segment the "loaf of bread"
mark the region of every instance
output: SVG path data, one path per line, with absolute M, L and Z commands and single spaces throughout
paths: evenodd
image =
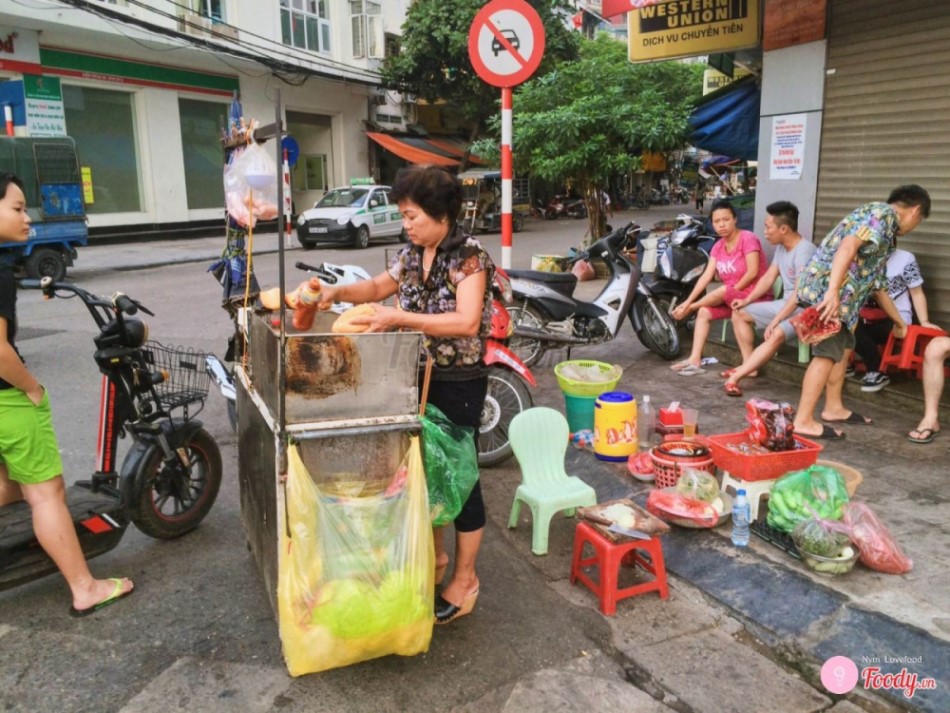
M 351 308 L 342 313 L 335 321 L 331 328 L 331 332 L 344 334 L 361 333 L 366 331 L 370 328 L 368 324 L 353 324 L 353 319 L 371 316 L 375 314 L 375 310 L 371 305 L 363 304 Z

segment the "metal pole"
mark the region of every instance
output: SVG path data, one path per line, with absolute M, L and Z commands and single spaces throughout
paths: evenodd
M 509 86 L 501 89 L 502 111 L 501 168 L 502 190 L 501 234 L 502 238 L 502 268 L 511 270 L 512 256 L 512 234 L 513 230 L 512 213 L 512 180 L 513 176 L 511 147 L 513 131 L 512 126 L 512 90 Z
M 280 354 L 278 380 L 278 410 L 277 419 L 279 451 L 279 468 L 281 475 L 287 471 L 285 395 L 287 365 L 286 361 L 287 349 L 285 324 L 286 320 L 285 285 L 285 248 L 283 239 L 285 218 L 283 211 L 283 176 L 281 171 L 281 176 L 274 175 L 277 182 L 278 230 L 277 238 L 278 248 L 278 270 L 280 307 L 279 312 L 280 321 L 279 336 Z M 275 166 L 279 167 L 283 166 L 282 137 L 282 114 L 280 88 L 275 87 Z

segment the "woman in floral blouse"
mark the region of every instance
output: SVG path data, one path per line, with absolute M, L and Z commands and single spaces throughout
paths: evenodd
M 367 324 L 370 331 L 408 329 L 423 332 L 425 351 L 434 363 L 428 399 L 456 424 L 474 428 L 476 436 L 487 388 L 487 368 L 482 361 L 491 324 L 491 288 L 494 266 L 488 254 L 476 240 L 463 233 L 456 221 L 462 204 L 461 185 L 453 175 L 435 166 L 415 166 L 399 171 L 390 194 L 399 207 L 410 244 L 398 252 L 386 270 L 370 281 L 321 289 L 321 307 L 326 308 L 333 302 L 374 303 L 375 314 L 354 320 L 354 324 Z M 452 577 L 435 601 L 436 623 L 446 623 L 471 612 L 480 589 L 475 567 L 485 524 L 485 509 L 478 482 L 454 523 L 456 532 L 455 564 Z M 445 576 L 449 558 L 444 546 L 441 527 L 435 533 L 437 583 Z M 395 294 L 397 307 L 377 304 Z

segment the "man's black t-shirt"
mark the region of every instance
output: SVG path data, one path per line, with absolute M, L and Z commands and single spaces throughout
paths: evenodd
M 16 283 L 12 266 L 0 266 L 0 316 L 6 320 L 7 326 L 7 340 L 19 356 L 15 346 L 16 326 Z M 11 384 L 0 378 L 0 389 L 6 389 L 13 388 Z

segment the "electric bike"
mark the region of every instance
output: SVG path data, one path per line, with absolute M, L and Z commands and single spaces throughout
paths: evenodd
M 222 459 L 217 443 L 195 417 L 203 407 L 210 383 L 202 367 L 203 355 L 193 350 L 170 347 L 146 340 L 148 331 L 144 322 L 132 317 L 140 311 L 155 316 L 140 303 L 119 292 L 105 300 L 76 286 L 47 278 L 20 281 L 21 289 L 41 289 L 45 298 L 76 296 L 83 302 L 98 326 L 93 357 L 102 375 L 96 470 L 90 479 L 67 487 L 67 501 L 85 557 L 92 558 L 117 546 L 131 521 L 146 535 L 164 540 L 180 537 L 197 527 L 213 506 L 222 481 Z M 35 539 L 29 505 L 23 500 L 0 507 L 0 591 L 54 572 L 57 568 Z M 118 438 L 128 436 L 133 441 L 118 471 L 116 467 Z

